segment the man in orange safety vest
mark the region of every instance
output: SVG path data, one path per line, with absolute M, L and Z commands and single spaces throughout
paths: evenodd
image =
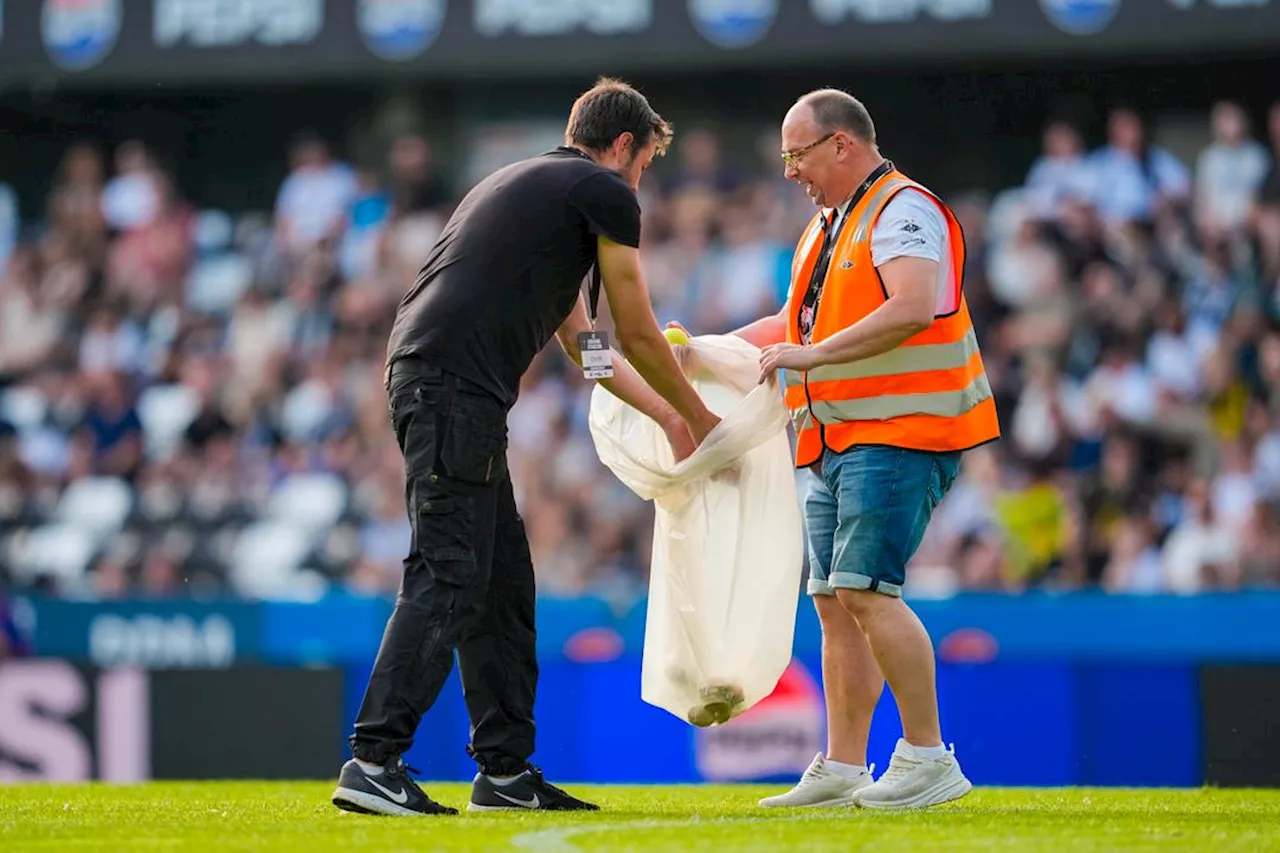
M 871 808 L 917 808 L 965 796 L 972 786 L 941 737 L 932 644 L 923 625 L 901 597 L 907 563 L 918 548 L 932 513 L 957 477 L 962 452 L 1000 437 L 995 405 L 962 289 L 966 243 L 954 214 L 936 195 L 898 171 L 878 150 L 873 122 L 862 103 L 841 90 L 823 89 L 805 95 L 788 111 L 781 129 L 785 174 L 805 188 L 819 209 L 802 236 L 792 262 L 790 295 L 783 310 L 735 332 L 761 348 L 761 379 L 781 368 L 797 438 L 796 463 L 807 481 L 804 503 L 810 562 L 809 586 L 823 629 L 823 673 L 830 741 L 791 791 L 760 801 L 763 806 L 859 806 Z M 904 730 L 885 773 L 876 781 L 867 769 L 866 752 L 872 715 L 887 680 L 897 702 Z

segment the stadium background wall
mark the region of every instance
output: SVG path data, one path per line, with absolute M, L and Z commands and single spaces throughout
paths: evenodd
M 859 8 L 889 6 L 857 0 L 779 3 L 758 41 L 729 48 L 710 40 L 684 0 L 618 0 L 651 11 L 633 30 L 606 35 L 575 19 L 519 23 L 521 8 L 536 19 L 537 1 L 502 0 L 512 19 L 491 37 L 475 23 L 487 0 L 437 0 L 423 4 L 384 0 L 360 5 L 443 9 L 439 32 L 416 55 L 398 62 L 384 59 L 356 20 L 357 0 L 277 0 L 270 4 L 213 4 L 179 0 L 122 0 L 116 29 L 98 33 L 101 57 L 72 66 L 44 34 L 40 9 L 56 0 L 0 5 L 0 161 L 25 164 L 9 177 L 25 216 L 42 211 L 47 188 L 39 182 L 56 171 L 61 148 L 49 140 L 93 138 L 108 146 L 137 137 L 168 157 L 184 198 L 202 207 L 267 211 L 274 200 L 263 193 L 287 175 L 286 150 L 299 127 L 313 127 L 357 161 L 374 158 L 386 135 L 407 124 L 429 135 L 441 175 L 469 176 L 481 128 L 506 122 L 562 124 L 567 103 L 600 73 L 618 74 L 638 84 L 678 129 L 715 126 L 730 161 L 760 156 L 759 126 L 778 122 L 796 94 L 818 86 L 839 85 L 864 99 L 878 123 L 883 149 L 914 177 L 945 194 L 1017 183 L 1039 151 L 1041 130 L 1049 117 L 1068 117 L 1094 142 L 1101 138 L 1107 110 L 1123 103 L 1163 117 L 1151 128 L 1156 142 L 1185 157 L 1204 144 L 1202 120 L 1179 122 L 1227 95 L 1260 116 L 1273 99 L 1272 81 L 1280 77 L 1280 0 L 1175 4 L 1162 0 L 1112 2 L 1113 16 L 1086 33 L 1044 11 L 1062 4 L 999 0 L 948 0 L 907 4 L 909 20 L 875 22 Z M 155 8 L 187 9 L 180 38 L 157 36 Z M 202 10 L 254 17 L 212 26 Z M 816 7 L 845 10 L 818 18 Z M 933 9 L 951 9 L 956 17 L 947 21 Z M 947 156 L 937 157 L 938 140 L 945 140 Z
M 966 770 L 979 785 L 1262 786 L 1280 784 L 1280 723 L 1275 712 L 1280 696 L 1280 594 L 1144 600 L 1083 596 L 972 597 L 918 604 L 943 659 L 938 677 L 946 737 L 964 751 Z M 344 755 L 346 728 L 360 698 L 388 604 L 379 599 L 345 599 L 314 605 L 20 602 L 20 620 L 32 632 L 36 657 L 0 664 L 0 778 L 100 779 L 183 778 L 327 778 Z M 699 731 L 640 700 L 639 689 L 644 605 L 614 617 L 602 601 L 544 602 L 540 618 L 542 664 L 537 761 L 558 778 L 600 782 L 663 782 L 781 780 L 798 774 L 824 742 L 817 627 L 807 607 L 799 611 L 795 660 L 772 697 L 727 727 Z M 475 769 L 463 751 L 468 726 L 456 671 L 407 758 L 429 779 L 469 779 Z M 877 713 L 870 759 L 883 765 L 898 734 L 891 696 L 886 695 Z M 624 762 L 598 762 L 594 757 L 615 750 L 619 731 L 647 743 Z M 1037 762 L 1017 761 L 1027 744 L 1036 744 Z
M 1181 55 L 1189 60 L 1208 51 L 1269 52 L 1280 23 L 1280 6 L 1270 0 L 1210 0 L 1200 3 L 1170 3 L 1165 0 L 1116 0 L 1087 4 L 1017 0 L 954 0 L 893 4 L 846 0 L 711 4 L 672 0 L 562 0 L 553 4 L 530 0 L 431 0 L 409 4 L 392 0 L 274 0 L 270 4 L 214 3 L 177 0 L 32 0 L 6 5 L 0 45 L 1 84 L 16 85 L 33 79 L 76 85 L 133 80 L 180 82 L 237 79 L 267 80 L 417 77 L 456 78 L 594 72 L 604 65 L 696 71 L 789 66 L 799 61 L 913 64 L 1007 58 L 1119 55 Z

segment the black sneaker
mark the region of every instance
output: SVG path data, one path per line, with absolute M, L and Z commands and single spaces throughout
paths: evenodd
M 353 759 L 345 763 L 331 801 L 339 808 L 351 812 L 392 816 L 411 816 L 444 814 L 457 815 L 458 810 L 438 803 L 429 798 L 408 774 L 418 772 L 406 766 L 398 755 L 391 759 L 377 772 L 369 773 Z
M 530 765 L 528 769 L 508 782 L 500 783 L 483 774 L 476 774 L 468 810 L 473 811 L 519 810 L 584 811 L 599 811 L 599 806 L 578 799 L 546 781 L 538 768 Z

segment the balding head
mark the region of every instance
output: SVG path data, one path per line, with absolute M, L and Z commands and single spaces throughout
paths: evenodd
M 782 155 L 785 176 L 799 183 L 819 206 L 836 206 L 850 196 L 856 188 L 883 160 L 876 145 L 876 132 L 869 114 L 863 104 L 847 93 L 834 89 L 821 89 L 807 93 L 795 102 L 784 118 L 781 129 Z
M 814 123 L 824 134 L 842 131 L 869 145 L 876 144 L 876 134 L 874 124 L 865 106 L 857 99 L 845 92 L 837 89 L 826 88 L 810 92 L 798 99 L 792 110 L 805 109 Z

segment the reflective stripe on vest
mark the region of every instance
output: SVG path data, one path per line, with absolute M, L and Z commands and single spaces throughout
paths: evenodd
M 964 368 L 979 351 L 978 340 L 971 326 L 962 339 L 953 343 L 931 344 L 898 347 L 876 356 L 858 361 L 820 366 L 809 371 L 808 378 L 810 383 L 829 381 L 866 378 L 918 372 Z M 801 383 L 804 378 L 797 374 Z
M 789 408 L 792 425 L 797 433 L 816 426 L 812 418 L 808 408 L 807 398 L 804 392 L 805 377 L 803 372 L 787 368 L 782 371 L 784 396 L 798 398 L 802 403 Z
M 912 182 L 904 178 L 890 177 L 882 186 L 872 193 L 859 218 L 853 237 L 855 243 L 867 241 L 876 215 L 879 211 L 881 204 L 887 195 L 905 187 L 914 186 Z
M 848 421 L 883 420 L 909 415 L 927 415 L 952 418 L 961 416 L 993 396 L 987 375 L 983 372 L 964 388 L 956 391 L 884 395 L 860 399 L 836 401 L 815 400 L 811 403 L 813 414 L 820 423 L 833 423 Z
M 814 421 L 810 412 L 806 407 L 791 410 L 791 419 L 793 427 L 798 433 L 811 428 L 816 427 L 816 422 Z

